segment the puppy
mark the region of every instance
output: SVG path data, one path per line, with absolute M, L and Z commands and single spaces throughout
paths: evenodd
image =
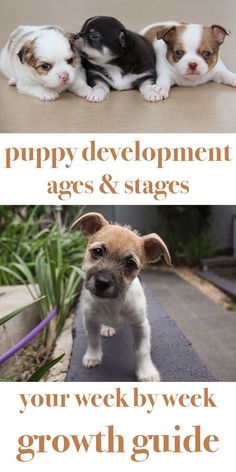
M 86 273 L 85 283 L 81 297 L 81 307 L 88 338 L 88 347 L 83 359 L 83 365 L 88 368 L 93 367 L 101 363 L 102 359 L 101 334 L 107 336 L 115 335 L 115 329 L 123 324 L 130 327 L 133 334 L 136 359 L 136 373 L 138 381 L 156 381 L 160 380 L 158 371 L 152 362 L 150 354 L 150 328 L 147 315 L 145 296 L 138 277 L 144 263 L 157 262 L 163 253 L 167 264 L 171 264 L 170 254 L 165 244 L 157 234 L 150 234 L 142 237 L 130 229 L 116 224 L 110 224 L 100 213 L 88 213 L 76 220 L 70 229 L 79 229 L 88 241 L 83 267 Z
M 42 100 L 54 100 L 58 98 L 60 93 L 67 89 L 82 97 L 87 96 L 91 91 L 86 82 L 86 75 L 81 65 L 79 58 L 76 58 L 72 50 L 68 39 L 61 28 L 56 26 L 19 26 L 11 35 L 8 42 L 0 54 L 0 71 L 9 79 L 8 84 L 16 86 L 19 93 L 36 97 Z
M 92 88 L 92 93 L 86 98 L 92 102 L 102 102 L 106 97 L 111 89 L 118 90 L 138 89 L 145 100 L 153 102 L 161 99 L 153 86 L 156 80 L 155 60 L 155 52 L 150 42 L 145 38 L 133 32 L 129 31 L 118 21 L 115 18 L 103 16 L 97 16 L 87 20 L 81 29 L 80 33 L 72 34 L 70 40 L 74 51 L 80 54 L 82 58 L 82 64 L 86 70 L 88 83 Z
M 210 81 L 221 83 L 235 87 L 236 85 L 236 74 L 229 71 L 219 57 L 219 48 L 223 44 L 225 37 L 230 34 L 226 29 L 218 25 L 206 26 L 173 22 L 158 23 L 148 26 L 139 33 L 151 41 L 156 52 L 157 62 L 157 80 L 156 85 L 161 99 L 167 98 L 171 87 L 175 85 L 186 86 L 194 86 L 206 83 Z

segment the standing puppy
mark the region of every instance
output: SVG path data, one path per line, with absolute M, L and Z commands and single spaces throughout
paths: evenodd
M 140 33 L 152 43 L 156 52 L 157 60 L 157 80 L 156 84 L 161 100 L 168 97 L 170 88 L 174 85 L 187 86 L 194 86 L 206 83 L 210 81 L 221 83 L 235 87 L 236 85 L 236 74 L 229 71 L 219 57 L 219 48 L 223 44 L 225 37 L 230 34 L 226 29 L 218 25 L 206 26 L 173 22 L 157 23 L 144 28 Z
M 67 89 L 78 95 L 83 97 L 88 95 L 91 90 L 87 85 L 85 72 L 82 67 L 79 57 L 77 59 L 72 50 L 68 39 L 61 28 L 56 26 L 47 25 L 45 26 L 19 26 L 11 35 L 8 42 L 0 54 L 0 70 L 8 79 L 8 85 L 15 85 L 19 93 L 32 96 L 44 100 L 54 100 L 59 98 L 59 94 Z
M 150 352 L 150 328 L 147 315 L 145 296 L 141 285 L 138 276 L 144 264 L 157 261 L 163 254 L 167 263 L 171 264 L 170 254 L 165 244 L 157 234 L 152 234 L 140 237 L 137 233 L 132 231 L 128 228 L 115 224 L 110 224 L 100 213 L 88 213 L 76 220 L 70 229 L 79 229 L 88 241 L 83 267 L 86 273 L 86 277 L 81 299 L 81 307 L 88 338 L 88 347 L 83 359 L 83 365 L 88 368 L 93 367 L 101 363 L 102 359 L 101 334 L 108 336 L 115 334 L 115 328 L 123 324 L 128 325 L 131 329 L 133 334 L 136 358 L 136 373 L 138 381 L 159 381 L 159 374 L 151 359 Z
M 145 38 L 133 32 L 129 31 L 118 21 L 113 17 L 97 16 L 87 20 L 81 29 L 80 33 L 71 35 L 71 43 L 73 48 L 82 58 L 82 65 L 86 68 L 88 84 L 93 88 L 91 94 L 86 98 L 90 101 L 95 102 L 99 102 L 104 100 L 111 89 L 119 90 L 138 89 L 145 100 L 153 102 L 161 99 L 153 86 L 156 80 L 156 65 L 155 52 L 150 42 Z

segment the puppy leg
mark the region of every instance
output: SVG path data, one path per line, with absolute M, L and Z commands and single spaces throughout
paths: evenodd
M 85 319 L 85 325 L 87 333 L 88 339 L 88 345 L 87 350 L 83 358 L 83 363 L 84 367 L 89 368 L 93 367 L 100 364 L 102 360 L 102 351 L 101 344 L 100 329 L 100 325 L 92 320 L 89 320 Z
M 167 76 L 169 75 L 159 75 L 156 83 L 154 87 L 154 88 L 158 93 L 160 97 L 160 101 L 161 100 L 168 98 L 171 85 L 170 78 Z
M 44 101 L 48 101 L 55 100 L 59 98 L 59 94 L 56 90 L 48 89 L 42 86 L 38 85 L 39 86 L 33 85 L 28 85 L 21 83 L 17 82 L 17 89 L 19 93 L 35 97 Z
M 104 82 L 100 81 L 96 83 L 96 84 L 93 88 L 92 86 L 91 93 L 87 96 L 87 100 L 91 102 L 103 102 L 109 93 L 110 89 L 108 85 Z
M 134 338 L 135 351 L 136 357 L 136 373 L 138 381 L 148 381 L 152 382 L 160 380 L 160 375 L 153 363 L 151 359 L 150 350 L 150 327 L 147 318 L 143 322 L 131 326 Z
M 153 102 L 160 101 L 161 99 L 159 92 L 157 89 L 155 89 L 156 86 L 150 79 L 143 81 L 139 88 L 139 91 L 146 101 Z
M 221 60 L 220 66 L 218 70 L 212 80 L 216 82 L 221 83 L 234 87 L 236 87 L 236 74 L 228 70 L 222 61 Z
M 87 83 L 85 70 L 81 67 L 79 67 L 77 71 L 75 80 L 69 90 L 76 95 L 83 98 L 87 98 L 90 94 L 92 90 L 92 89 Z
M 115 335 L 116 334 L 116 330 L 112 327 L 110 326 L 102 325 L 101 328 L 101 335 L 104 337 L 111 337 Z

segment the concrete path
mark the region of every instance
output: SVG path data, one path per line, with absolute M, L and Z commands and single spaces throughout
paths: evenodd
M 188 283 L 171 271 L 162 271 L 153 273 L 151 271 L 144 273 L 144 279 L 152 292 L 154 292 L 159 301 L 172 319 L 176 322 L 183 334 L 189 341 L 203 362 L 218 380 L 223 381 L 236 381 L 236 314 L 226 310 L 222 306 L 215 303 L 194 286 Z
M 162 381 L 193 381 L 236 380 L 236 316 L 217 305 L 195 287 L 189 284 L 171 271 L 152 271 L 143 272 L 142 279 L 148 303 L 149 318 L 152 329 L 152 357 L 160 372 Z M 86 338 L 82 324 L 80 313 L 78 312 L 75 322 L 74 333 L 74 344 L 66 381 L 134 381 L 134 361 L 131 332 L 121 328 L 112 339 L 103 339 L 104 358 L 101 366 L 89 370 L 82 368 L 82 358 L 86 348 Z
M 13 318 L 0 327 L 0 355 L 2 354 L 19 341 L 32 329 L 34 328 L 39 321 L 39 314 L 36 306 L 31 306 L 23 311 L 20 315 Z M 4 286 L 0 287 L 0 320 L 6 315 L 32 302 L 32 297 L 26 286 L 22 285 L 17 285 L 13 286 Z M 15 357 L 11 357 L 10 359 L 0 366 L 0 374 L 6 371 L 9 366 L 15 362 Z

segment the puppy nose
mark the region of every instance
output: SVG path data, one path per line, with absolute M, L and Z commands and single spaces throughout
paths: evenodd
M 74 39 L 73 46 L 76 48 L 80 49 L 84 47 L 85 46 L 85 42 L 82 36 L 83 36 L 80 32 L 75 40 Z
M 80 33 L 71 33 L 70 36 L 71 41 L 75 41 L 76 40 L 80 37 Z
M 190 69 L 194 71 L 197 67 L 198 64 L 195 62 L 190 62 L 188 65 Z
M 63 82 L 67 82 L 69 78 L 69 74 L 66 72 L 62 73 L 59 75 L 59 77 Z
M 98 275 L 95 280 L 95 285 L 96 289 L 101 290 L 99 291 L 104 291 L 111 286 L 111 278 L 105 275 Z

